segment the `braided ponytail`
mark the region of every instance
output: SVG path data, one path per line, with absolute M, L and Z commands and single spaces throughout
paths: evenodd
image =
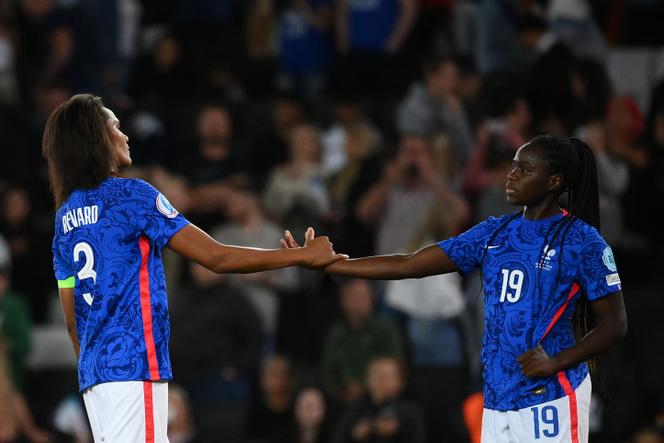
M 596 162 L 592 151 L 586 143 L 577 138 L 568 138 L 550 135 L 540 135 L 529 143 L 538 147 L 543 160 L 551 174 L 561 174 L 563 178 L 563 185 L 559 193 L 567 192 L 567 209 L 573 216 L 570 220 L 570 225 L 574 218 L 578 218 L 599 230 L 600 226 L 599 207 L 599 193 Z M 586 297 L 581 297 L 577 303 L 572 320 L 577 341 L 587 335 L 597 324 L 597 320 Z M 598 367 L 596 360 L 591 358 L 589 365 L 593 373 L 597 373 Z M 569 227 L 568 225 L 560 237 L 562 251 Z
M 584 221 L 594 227 L 599 231 L 600 227 L 599 204 L 599 194 L 597 173 L 597 169 L 594 155 L 590 147 L 580 139 L 573 137 L 569 139 L 575 151 L 578 161 L 578 169 L 575 177 L 571 177 L 571 182 L 568 189 L 569 210 Z

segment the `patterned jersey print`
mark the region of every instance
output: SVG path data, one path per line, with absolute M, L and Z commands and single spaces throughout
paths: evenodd
M 189 224 L 154 187 L 141 180 L 110 177 L 95 189 L 74 191 L 70 197 L 57 211 L 53 244 L 54 270 L 60 287 L 73 287 L 77 335 L 80 347 L 78 370 L 80 391 L 99 383 L 117 381 L 146 380 L 167 380 L 172 378 L 168 347 L 170 333 L 165 279 L 162 261 L 162 249 L 174 234 Z
M 458 236 L 438 243 L 444 252 L 454 261 L 461 273 L 468 273 L 481 268 L 484 292 L 485 324 L 481 356 L 483 367 L 485 408 L 499 410 L 516 410 L 562 397 L 565 393 L 556 376 L 545 378 L 527 378 L 521 372 L 517 358 L 523 353 L 541 344 L 546 352 L 553 356 L 576 344 L 572 323 L 572 314 L 579 297 L 586 297 L 591 302 L 621 290 L 620 280 L 611 249 L 595 228 L 568 214 L 563 214 L 532 222 L 519 215 L 507 215 L 497 218 L 490 218 Z M 575 390 L 588 373 L 588 366 L 584 363 L 564 371 Z

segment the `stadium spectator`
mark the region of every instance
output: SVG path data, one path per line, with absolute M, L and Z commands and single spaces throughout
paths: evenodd
M 422 443 L 426 442 L 425 420 L 417 404 L 401 396 L 405 386 L 405 377 L 403 365 L 399 359 L 392 357 L 377 357 L 371 361 L 367 368 L 366 383 L 368 387 L 367 396 L 358 400 L 350 406 L 340 421 L 334 434 L 333 443 L 373 442 L 378 443 Z
M 337 81 L 344 87 L 358 87 L 357 91 L 364 96 L 381 96 L 399 93 L 405 76 L 410 71 L 402 63 L 404 54 L 400 52 L 406 43 L 417 17 L 417 7 L 416 0 L 391 0 L 363 1 L 343 0 L 336 3 L 335 15 L 336 19 L 335 31 L 337 52 L 343 57 L 340 61 L 340 77 Z M 390 72 L 389 77 L 383 74 Z
M 394 324 L 374 313 L 374 295 L 371 287 L 366 280 L 354 280 L 345 281 L 340 288 L 340 295 L 343 312 L 343 320 L 334 325 L 329 331 L 323 351 L 322 364 L 323 379 L 329 392 L 340 402 L 348 404 L 360 398 L 365 392 L 365 377 L 369 361 L 378 356 L 389 356 L 402 359 L 403 353 L 401 338 L 398 330 Z
M 283 231 L 281 227 L 266 219 L 260 200 L 252 191 L 230 191 L 225 202 L 224 212 L 227 222 L 212 229 L 212 236 L 219 241 L 245 246 L 251 246 L 265 248 L 274 248 L 279 246 L 279 241 Z M 296 288 L 298 284 L 298 272 L 292 268 L 284 269 L 252 274 L 236 274 L 228 276 L 229 281 L 236 287 L 241 287 L 261 318 L 261 325 L 265 335 L 268 350 L 274 345 L 279 309 L 279 292 Z
M 327 78 L 327 71 L 331 61 L 332 53 L 332 10 L 333 2 L 329 0 L 289 0 L 279 18 L 279 73 L 277 80 L 279 91 L 303 91 L 304 95 L 311 99 L 317 98 L 326 86 Z
M 22 393 L 14 386 L 10 372 L 10 363 L 8 357 L 10 350 L 8 343 L 0 338 L 0 441 L 5 441 L 9 442 L 18 441 L 23 437 L 30 443 L 48 443 L 52 442 L 52 436 L 41 429 L 35 424 L 32 414 Z
M 358 216 L 365 223 L 374 223 L 378 224 L 376 246 L 376 252 L 380 254 L 407 250 L 410 244 L 419 241 L 416 237 L 419 231 L 432 214 L 433 209 L 440 205 L 445 216 L 449 232 L 457 232 L 466 223 L 469 212 L 465 201 L 452 190 L 442 172 L 444 165 L 436 164 L 431 141 L 425 137 L 405 135 L 401 139 L 396 157 L 387 165 L 381 178 L 363 195 L 358 204 Z
M 318 129 L 311 125 L 299 125 L 292 130 L 289 141 L 289 161 L 275 168 L 271 174 L 263 196 L 263 203 L 268 215 L 276 221 L 292 229 L 296 232 L 301 232 L 298 228 L 304 225 L 315 226 L 324 218 L 329 215 L 330 207 L 320 163 L 320 142 Z
M 258 369 L 263 340 L 263 335 L 260 317 L 241 286 L 233 285 L 226 276 L 216 274 L 197 264 L 192 264 L 190 268 L 193 282 L 192 289 L 176 295 L 173 301 L 172 316 L 173 329 L 172 342 L 173 359 L 178 368 L 177 381 L 189 392 L 194 408 L 204 403 L 243 401 L 248 400 L 251 381 Z M 199 345 L 191 346 L 196 341 Z
M 250 154 L 252 159 L 251 166 L 251 172 L 254 179 L 254 184 L 257 191 L 262 192 L 273 168 L 286 162 L 289 157 L 290 136 L 293 129 L 305 123 L 305 109 L 301 100 L 296 94 L 280 94 L 270 104 L 270 121 L 256 130 L 251 145 Z
M 168 438 L 170 443 L 196 443 L 201 441 L 198 437 L 188 396 L 185 390 L 181 387 L 177 385 L 169 385 L 168 402 L 169 409 L 168 432 Z
M 320 388 L 313 386 L 306 386 L 299 389 L 294 401 L 294 417 L 291 424 L 284 433 L 276 437 L 272 443 L 326 443 L 330 441 L 330 421 L 329 412 L 324 393 Z
M 345 251 L 350 255 L 362 255 L 373 252 L 375 234 L 373 225 L 364 223 L 358 218 L 357 211 L 358 202 L 364 193 L 380 176 L 380 154 L 378 150 L 378 141 L 376 132 L 373 127 L 363 123 L 359 123 L 343 129 L 343 134 L 339 134 L 343 142 L 343 164 L 335 173 L 328 177 L 326 185 L 331 204 L 330 224 L 336 243 L 336 249 Z
M 49 229 L 45 227 L 43 222 L 32 206 L 33 201 L 27 189 L 20 187 L 14 187 L 7 190 L 2 197 L 2 203 L 0 209 L 0 231 L 5 238 L 9 246 L 11 254 L 11 266 L 4 270 L 9 273 L 12 289 L 25 296 L 30 312 L 30 317 L 37 323 L 42 323 L 46 321 L 49 303 L 48 271 L 51 266 L 48 251 L 44 250 L 43 245 L 48 243 Z
M 260 377 L 260 388 L 257 398 L 254 398 L 246 421 L 243 441 L 247 443 L 269 443 L 270 440 L 287 431 L 293 413 L 292 400 L 294 380 L 294 376 L 290 361 L 285 356 L 276 354 L 267 358 L 263 364 Z
M 423 71 L 424 80 L 422 84 L 418 83 L 413 84 L 398 109 L 397 126 L 401 134 L 414 135 L 422 137 L 433 137 L 440 134 L 446 134 L 449 138 L 456 165 L 461 166 L 465 165 L 470 157 L 473 141 L 464 107 L 459 94 L 459 68 L 456 62 L 451 58 L 438 56 L 433 56 L 424 62 Z
M 13 386 L 22 391 L 26 390 L 25 363 L 31 344 L 31 322 L 27 305 L 22 295 L 13 293 L 11 289 L 11 266 L 8 256 L 4 261 L 0 261 L 0 346 L 4 348 L 7 369 Z

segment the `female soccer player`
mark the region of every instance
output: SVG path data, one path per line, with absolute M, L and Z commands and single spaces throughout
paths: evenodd
M 121 132 L 118 119 L 96 96 L 84 94 L 75 96 L 57 108 L 48 119 L 43 139 L 43 153 L 46 158 L 57 209 L 53 245 L 54 267 L 66 323 L 78 361 L 78 374 L 95 441 L 120 442 L 167 442 L 167 381 L 172 378 L 168 347 L 169 329 L 166 290 L 161 250 L 166 246 L 216 272 L 255 272 L 294 265 L 321 267 L 341 258 L 326 238 L 314 238 L 313 230 L 308 230 L 306 246 L 297 250 L 261 250 L 220 244 L 185 219 L 158 190 L 142 180 L 118 178 L 118 172 L 131 165 L 127 136 Z
M 412 254 L 379 256 L 339 261 L 327 266 L 327 272 L 365 278 L 382 279 L 414 278 L 456 271 L 467 273 L 480 268 L 484 287 L 485 321 L 482 354 L 484 384 L 483 443 L 542 442 L 587 442 L 591 388 L 588 361 L 623 337 L 627 327 L 620 279 L 611 249 L 599 234 L 597 174 L 593 155 L 589 147 L 580 140 L 547 135 L 534 138 L 518 150 L 507 178 L 506 191 L 508 203 L 524 207 L 516 213 L 486 220 L 458 236 L 424 248 Z M 559 200 L 563 192 L 568 194 L 568 210 L 560 209 Z M 282 242 L 284 247 L 298 247 L 288 232 Z

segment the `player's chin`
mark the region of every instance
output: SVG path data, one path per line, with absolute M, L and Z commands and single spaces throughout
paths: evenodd
M 506 200 L 508 204 L 517 206 L 518 205 L 523 205 L 523 204 L 522 200 L 518 198 L 518 194 L 517 196 L 514 192 L 506 192 Z

